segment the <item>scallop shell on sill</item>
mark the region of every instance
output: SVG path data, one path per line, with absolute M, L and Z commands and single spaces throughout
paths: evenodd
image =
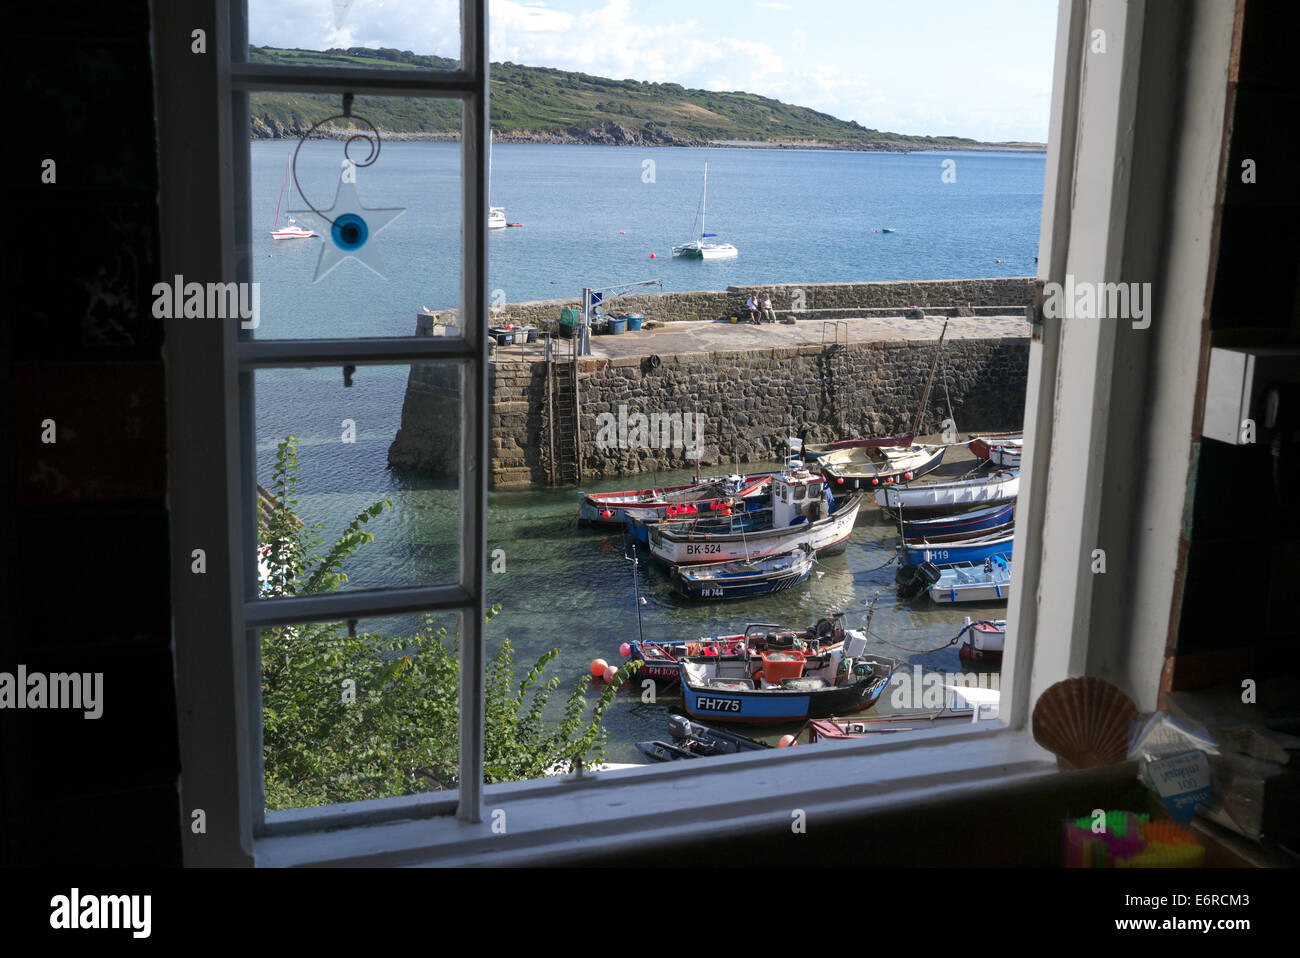
M 1079 769 L 1118 763 L 1126 759 L 1129 724 L 1139 715 L 1135 703 L 1121 689 L 1102 679 L 1085 676 L 1058 682 L 1044 691 L 1035 705 L 1032 716 L 1033 740 L 1057 756 L 1059 766 L 1064 769 Z

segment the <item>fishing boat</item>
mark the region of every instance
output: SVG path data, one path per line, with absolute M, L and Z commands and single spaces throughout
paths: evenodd
M 702 513 L 698 507 L 694 513 L 670 506 L 668 510 L 661 512 L 651 509 L 628 508 L 624 510 L 625 528 L 629 536 L 637 543 L 648 546 L 650 526 L 660 523 L 670 528 L 675 524 L 682 526 L 695 522 L 697 527 L 730 532 L 750 531 L 770 521 L 762 512 L 771 512 L 765 497 L 731 501 L 721 500 L 707 507 Z
M 732 258 L 738 255 L 737 247 L 729 243 L 709 243 L 706 239 L 715 238 L 717 234 L 705 232 L 705 216 L 707 204 L 707 162 L 704 167 L 704 185 L 699 215 L 700 230 L 699 237 L 696 241 L 672 247 L 672 256 L 708 260 Z
M 678 662 L 685 657 L 732 656 L 760 653 L 764 651 L 803 651 L 815 654 L 844 647 L 846 641 L 850 646 L 850 654 L 860 654 L 867 647 L 865 634 L 858 632 L 851 634 L 843 625 L 843 613 L 836 613 L 822 619 L 808 629 L 797 631 L 769 623 L 751 623 L 739 634 L 713 636 L 687 641 L 656 642 L 639 639 L 628 643 L 625 658 L 642 661 L 644 665 L 634 674 L 637 679 L 649 678 L 658 683 L 676 682 L 680 677 Z
M 842 450 L 860 448 L 899 447 L 910 447 L 915 437 L 912 432 L 900 436 L 860 439 L 849 439 L 820 444 L 806 444 L 801 437 L 796 440 L 805 461 L 815 462 L 830 453 Z
M 1023 431 L 970 434 L 967 441 L 968 447 L 975 457 L 981 459 L 989 459 L 989 452 L 990 444 L 1005 442 L 1013 440 L 1020 441 L 1023 437 Z
M 1018 495 L 1019 470 L 1007 470 L 961 480 L 885 486 L 876 490 L 875 499 L 878 506 L 891 518 L 898 519 L 900 510 L 906 516 L 916 517 L 946 515 L 967 510 L 974 506 L 989 506 L 1013 502 Z
M 847 630 L 848 639 L 842 647 L 812 654 L 797 650 L 723 656 L 679 658 L 680 679 L 684 707 L 688 716 L 741 724 L 774 724 L 847 714 L 871 708 L 888 685 L 890 677 L 900 662 L 864 651 L 870 623 L 870 612 L 863 630 Z
M 828 452 L 821 457 L 818 466 L 826 480 L 837 489 L 860 489 L 913 481 L 932 471 L 941 464 L 947 446 L 913 444 L 908 446 L 860 446 Z
M 672 592 L 688 599 L 723 600 L 765 595 L 787 590 L 807 580 L 811 572 L 815 557 L 812 548 L 806 544 L 789 553 L 757 559 L 698 564 L 687 566 L 673 566 L 671 574 Z
M 772 480 L 772 505 L 770 517 L 763 511 L 764 523 L 749 531 L 716 531 L 707 524 L 652 524 L 648 531 L 650 549 L 653 556 L 663 562 L 674 565 L 754 559 L 788 553 L 806 544 L 817 554 L 833 554 L 843 550 L 853 528 L 862 500 L 861 494 L 837 501 L 822 477 L 812 473 L 799 460 L 792 460 L 786 471 Z
M 1011 581 L 1010 556 L 996 553 L 981 563 L 962 562 L 940 569 L 938 577 L 927 589 L 930 599 L 938 604 L 953 604 L 967 602 L 983 602 L 1008 601 Z
M 1004 531 L 959 541 L 935 543 L 923 540 L 905 540 L 900 548 L 902 565 L 918 565 L 927 562 L 937 566 L 948 566 L 964 562 L 981 563 L 995 555 L 1011 556 L 1014 531 Z
M 1006 628 L 1006 620 L 986 620 L 972 621 L 971 617 L 966 617 L 965 626 L 959 636 L 967 635 L 959 649 L 959 655 L 963 660 L 985 662 L 1000 662 L 1004 651 Z
M 773 477 L 770 473 L 743 476 L 735 475 L 723 478 L 698 479 L 690 484 L 656 489 L 591 494 L 579 492 L 580 504 L 579 525 L 625 525 L 626 510 L 632 508 L 657 512 L 662 518 L 670 508 L 687 507 L 686 515 L 690 515 L 690 509 L 696 509 L 695 515 L 706 514 L 715 511 L 713 503 L 730 503 L 762 496 Z
M 770 749 L 771 745 L 732 731 L 714 728 L 671 713 L 668 717 L 668 725 L 671 742 L 660 740 L 637 742 L 637 748 L 648 757 L 657 761 L 671 761 Z
M 1019 439 L 1009 439 L 1009 440 L 990 443 L 988 460 L 991 464 L 1003 468 L 1016 468 L 1020 467 L 1023 448 L 1023 441 Z
M 942 351 L 948 323 L 945 319 L 932 362 L 906 443 L 886 445 L 856 443 L 849 447 L 831 451 L 821 456 L 818 465 L 825 479 L 837 489 L 862 489 L 910 482 L 932 471 L 941 464 L 946 449 L 945 445 L 923 445 L 912 443 L 911 438 L 918 434 Z
M 1009 525 L 1014 522 L 1015 502 L 1010 502 L 975 510 L 919 520 L 904 520 L 901 524 L 903 538 L 912 539 L 927 539 L 931 541 L 942 541 L 948 536 L 981 532 L 991 532 Z
M 285 174 L 277 204 L 275 221 L 270 234 L 274 240 L 309 238 L 317 235 L 314 231 L 302 226 L 293 217 L 288 217 L 285 227 L 279 227 L 279 213 L 281 208 L 283 196 L 288 183 L 289 171 L 289 160 L 287 159 Z

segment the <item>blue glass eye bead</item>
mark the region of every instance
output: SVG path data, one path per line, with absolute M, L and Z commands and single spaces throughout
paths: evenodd
M 349 213 L 341 216 L 336 219 L 331 230 L 331 236 L 336 246 L 342 250 L 351 252 L 363 247 L 368 237 L 368 228 L 364 219 L 354 214 Z

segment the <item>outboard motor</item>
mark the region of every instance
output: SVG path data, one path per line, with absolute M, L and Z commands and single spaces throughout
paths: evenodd
M 898 595 L 906 600 L 914 598 L 939 581 L 941 574 L 938 568 L 929 562 L 924 562 L 918 565 L 901 567 L 896 574 L 896 582 Z

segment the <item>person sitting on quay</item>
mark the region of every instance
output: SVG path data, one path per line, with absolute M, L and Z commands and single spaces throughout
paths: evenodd
M 764 297 L 762 301 L 762 316 L 770 323 L 776 323 L 776 318 L 772 304 L 770 290 Z
M 749 313 L 751 323 L 755 325 L 759 325 L 758 308 L 754 295 L 750 294 L 747 298 L 745 306 Z

